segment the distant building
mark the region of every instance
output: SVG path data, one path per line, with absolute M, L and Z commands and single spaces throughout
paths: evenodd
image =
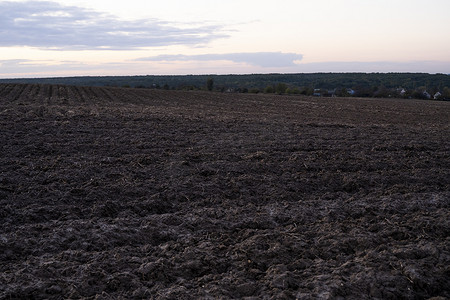
M 426 99 L 431 99 L 431 95 L 426 91 L 425 92 L 424 90 L 423 95 Z
M 355 93 L 356 93 L 353 89 L 350 88 L 346 89 L 346 92 L 351 96 L 355 95 Z
M 329 97 L 336 97 L 336 89 L 332 89 L 334 90 L 328 90 L 327 92 Z
M 438 93 L 434 94 L 434 100 L 437 100 L 442 98 L 442 94 L 440 92 L 436 92 Z
M 314 90 L 313 96 L 317 96 L 320 97 L 322 95 L 321 90 L 322 89 L 314 89 Z
M 403 97 L 403 95 L 404 97 L 407 91 L 403 88 L 398 88 L 397 91 L 399 95 Z

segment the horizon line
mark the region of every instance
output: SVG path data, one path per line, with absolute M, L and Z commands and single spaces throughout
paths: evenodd
M 188 76 L 239 76 L 262 75 L 298 75 L 331 74 L 418 74 L 437 75 L 441 75 L 450 76 L 450 72 L 448 73 L 444 73 L 438 72 L 434 73 L 424 72 L 382 72 L 353 72 L 347 71 L 339 72 L 335 72 L 329 71 L 331 72 L 281 72 L 259 73 L 231 73 L 223 74 L 213 73 L 191 74 L 153 74 L 137 75 L 139 74 L 131 75 L 84 75 L 62 76 L 55 76 L 33 77 L 0 77 L 0 81 L 9 80 L 34 79 L 49 79 L 72 78 L 91 78 L 100 77 L 104 78 L 111 77 L 149 77 L 153 76 L 168 77 L 173 77 L 177 76 L 181 77 Z

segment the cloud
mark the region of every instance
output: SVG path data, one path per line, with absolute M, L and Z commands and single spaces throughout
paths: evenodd
M 115 16 L 74 6 L 66 6 L 50 1 L 32 1 L 22 2 L 0 1 L 0 47 L 26 46 L 47 49 L 70 50 L 125 50 L 159 46 L 178 45 L 199 45 L 208 43 L 216 39 L 227 37 L 221 26 L 211 25 L 199 25 L 193 28 L 182 28 L 157 19 L 133 20 L 121 20 Z
M 217 61 L 222 60 L 231 61 L 237 63 L 245 63 L 266 68 L 277 67 L 292 67 L 297 66 L 297 62 L 303 58 L 302 54 L 275 52 L 256 52 L 254 53 L 239 53 L 217 54 L 189 55 L 162 55 L 137 59 L 137 61 L 209 61 Z

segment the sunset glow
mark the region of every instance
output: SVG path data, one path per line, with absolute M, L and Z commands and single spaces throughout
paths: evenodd
M 450 27 L 450 1 L 444 0 L 392 0 L 388 1 L 348 0 L 256 1 L 252 0 L 208 1 L 204 0 L 182 1 L 178 0 L 156 1 L 131 0 L 127 1 L 79 0 L 61 0 L 57 1 L 0 1 L 0 78 L 96 75 L 193 74 L 339 72 L 407 72 L 450 73 L 450 38 L 447 32 Z

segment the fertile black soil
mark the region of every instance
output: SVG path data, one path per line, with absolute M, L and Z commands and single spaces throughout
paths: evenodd
M 450 296 L 450 102 L 383 99 L 342 99 L 128 89 L 35 85 L 0 84 L 0 299 L 190 299 L 194 298 L 305 299 L 443 299 Z

